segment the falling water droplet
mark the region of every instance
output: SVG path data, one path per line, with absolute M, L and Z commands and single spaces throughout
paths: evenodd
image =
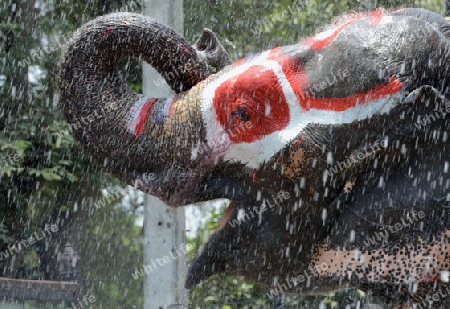
M 324 222 L 324 224 L 327 218 L 327 209 L 325 208 L 323 208 L 322 213 L 322 219 Z
M 378 185 L 378 188 L 383 188 L 384 186 L 384 177 L 380 177 Z
M 333 164 L 333 154 L 332 152 L 328 152 L 327 155 L 327 164 L 331 164 L 329 165 Z
M 440 275 L 442 283 L 443 282 L 449 282 L 449 278 L 450 272 L 448 271 L 441 271 L 441 275 Z

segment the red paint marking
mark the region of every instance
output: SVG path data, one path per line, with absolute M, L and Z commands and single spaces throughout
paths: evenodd
M 371 21 L 371 25 L 375 25 L 380 23 L 382 17 L 387 14 L 386 10 L 382 9 L 377 10 L 373 12 L 361 13 L 354 13 L 343 16 L 337 20 L 335 21 L 335 25 L 339 26 L 344 24 L 350 21 L 356 21 L 361 20 L 368 17 Z
M 112 29 L 114 29 L 112 27 L 108 27 L 104 32 L 103 34 L 106 38 L 107 37 L 112 33 Z
M 333 31 L 331 35 L 325 38 L 321 39 L 313 37 L 303 42 L 303 44 L 309 46 L 311 49 L 316 50 L 320 50 L 326 47 L 331 44 L 341 31 L 349 25 L 354 23 L 357 20 L 352 20 L 340 26 L 336 29 Z
M 350 108 L 383 98 L 396 93 L 400 91 L 403 86 L 401 82 L 394 76 L 392 76 L 389 83 L 385 85 L 381 85 L 376 87 L 375 88 L 365 92 L 356 94 L 355 95 L 343 98 L 317 98 L 311 97 L 306 100 L 300 101 L 302 106 L 305 110 L 309 110 L 311 108 L 322 110 L 340 111 L 344 111 Z
M 278 47 L 271 49 L 268 56 L 267 55 L 267 59 L 272 60 L 279 60 L 278 58 L 280 55 L 281 49 L 282 51 L 282 46 L 281 46 L 279 47 Z M 287 59 L 289 58 L 287 57 L 283 57 Z
M 230 79 L 224 82 L 216 89 L 214 99 L 214 105 L 217 115 L 217 119 L 226 132 L 232 132 L 235 128 L 242 127 L 246 127 L 246 130 L 237 130 L 238 134 L 229 135 L 231 141 L 235 143 L 248 142 L 252 142 L 261 138 L 261 137 L 283 129 L 287 127 L 290 121 L 289 108 L 288 104 L 277 77 L 272 70 L 259 65 L 254 65 L 241 74 Z M 241 118 L 242 113 L 247 115 L 247 120 Z M 246 122 L 250 122 L 251 126 L 244 126 Z
M 246 71 L 223 82 L 215 91 L 213 102 L 216 111 L 217 119 L 226 132 L 239 132 L 229 136 L 231 141 L 235 143 L 252 142 L 257 140 L 276 131 L 282 130 L 288 126 L 290 119 L 289 106 L 277 76 L 272 70 L 262 65 L 252 65 Z M 298 57 L 282 54 L 282 46 L 271 50 L 266 59 L 275 61 L 279 63 L 302 108 L 307 111 L 314 109 L 340 112 L 359 105 L 366 104 L 399 92 L 403 87 L 402 83 L 393 75 L 387 84 L 377 86 L 370 90 L 342 98 L 317 98 L 313 96 L 309 79 L 301 61 Z M 369 18 L 372 24 L 379 24 L 384 14 L 383 9 L 375 12 L 351 14 L 337 21 L 336 27 L 328 37 L 322 38 L 313 37 L 302 43 L 313 49 L 319 50 L 328 46 L 339 34 L 344 28 L 364 18 Z M 247 62 L 248 58 L 244 58 L 233 63 L 235 67 Z M 243 128 L 246 122 L 252 123 L 249 130 L 233 130 L 237 128 Z M 300 145 L 303 139 L 294 146 Z
M 175 102 L 177 101 L 177 96 L 175 96 L 172 100 L 169 107 L 169 116 L 173 115 L 174 111 Z
M 303 135 L 301 139 L 301 140 L 297 142 L 294 146 L 294 148 L 298 147 L 300 145 L 300 143 L 301 145 L 304 140 L 305 139 Z
M 372 24 L 379 24 L 384 14 L 384 10 L 376 10 L 378 11 L 367 13 L 361 13 L 351 14 L 347 15 L 336 22 L 338 27 L 332 31 L 332 32 L 328 37 L 322 38 L 313 37 L 306 40 L 301 43 L 307 46 L 314 50 L 320 50 L 330 45 L 340 33 L 343 29 L 352 24 L 364 18 L 369 17 Z
M 289 58 L 283 55 L 278 57 L 278 61 L 281 66 L 284 73 L 290 85 L 299 101 L 299 102 L 303 102 L 310 95 L 304 90 L 309 88 L 310 83 L 306 73 L 302 66 L 301 60 L 296 57 L 291 57 Z
M 233 63 L 233 67 L 235 67 L 243 64 L 247 61 L 248 57 L 246 57 L 241 59 L 240 59 L 236 61 Z
M 217 232 L 224 228 L 230 217 L 233 211 L 234 207 L 234 203 L 232 201 L 226 209 L 224 215 L 220 221 L 218 226 L 215 231 L 216 232 Z
M 252 142 L 272 133 L 284 129 L 289 123 L 290 118 L 289 107 L 278 79 L 272 70 L 260 65 L 254 65 L 244 72 L 224 82 L 217 88 L 213 99 L 218 121 L 227 132 L 238 132 L 230 135 L 230 140 L 235 143 Z M 312 108 L 320 110 L 341 111 L 395 94 L 401 90 L 403 85 L 394 75 L 386 85 L 380 85 L 368 91 L 343 98 L 316 98 L 311 95 L 312 91 L 307 91 L 310 87 L 310 82 L 299 58 L 280 55 L 281 47 L 270 51 L 267 59 L 278 61 L 303 109 L 308 111 Z M 241 110 L 246 112 L 252 125 L 250 129 L 244 130 L 233 130 L 239 127 L 244 127 L 244 120 L 238 116 Z
M 253 169 L 252 172 L 252 178 L 253 182 L 258 182 L 259 179 L 257 174 L 257 170 L 255 169 Z
M 425 276 L 424 276 L 420 278 L 419 277 L 419 282 L 440 282 L 441 280 L 441 278 L 439 277 L 432 277 L 428 275 L 427 275 Z
M 278 48 L 271 51 L 268 58 L 275 60 L 278 58 L 278 61 L 282 67 L 283 71 L 303 109 L 308 111 L 312 108 L 320 110 L 340 111 L 344 111 L 352 107 L 374 101 L 399 92 L 403 86 L 401 82 L 394 76 L 392 76 L 388 84 L 378 86 L 368 91 L 356 94 L 355 95 L 343 98 L 316 98 L 311 95 L 311 91 L 306 91 L 304 90 L 310 88 L 310 83 L 307 74 L 303 68 L 300 60 L 296 57 L 291 57 L 289 58 L 283 55 L 278 56 L 280 49 Z
M 137 124 L 135 130 L 137 136 L 140 136 L 143 132 L 144 131 L 146 122 L 154 104 L 157 100 L 156 98 L 149 98 L 145 103 L 139 115 L 138 123 Z
M 377 10 L 377 11 L 369 13 L 369 16 L 373 25 L 378 25 L 381 21 L 382 17 L 383 17 L 385 12 L 382 10 Z

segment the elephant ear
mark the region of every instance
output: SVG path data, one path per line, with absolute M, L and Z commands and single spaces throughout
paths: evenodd
M 202 35 L 196 42 L 194 46 L 199 56 L 207 62 L 211 66 L 216 68 L 216 71 L 220 71 L 226 66 L 232 64 L 232 62 L 227 52 L 218 39 L 214 32 L 208 28 L 204 28 Z

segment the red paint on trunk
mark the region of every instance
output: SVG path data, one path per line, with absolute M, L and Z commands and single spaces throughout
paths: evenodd
M 143 132 L 144 131 L 146 122 L 154 104 L 157 100 L 156 98 L 149 98 L 145 103 L 139 115 L 138 123 L 137 123 L 135 131 L 137 136 L 140 136 Z
M 177 96 L 174 96 L 172 100 L 169 107 L 169 116 L 173 115 L 174 111 L 175 102 L 177 101 Z

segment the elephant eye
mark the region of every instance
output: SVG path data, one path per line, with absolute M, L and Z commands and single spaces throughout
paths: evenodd
M 250 114 L 247 111 L 245 107 L 241 106 L 239 106 L 237 112 L 238 117 L 243 121 L 249 121 L 251 117 L 250 118 Z

